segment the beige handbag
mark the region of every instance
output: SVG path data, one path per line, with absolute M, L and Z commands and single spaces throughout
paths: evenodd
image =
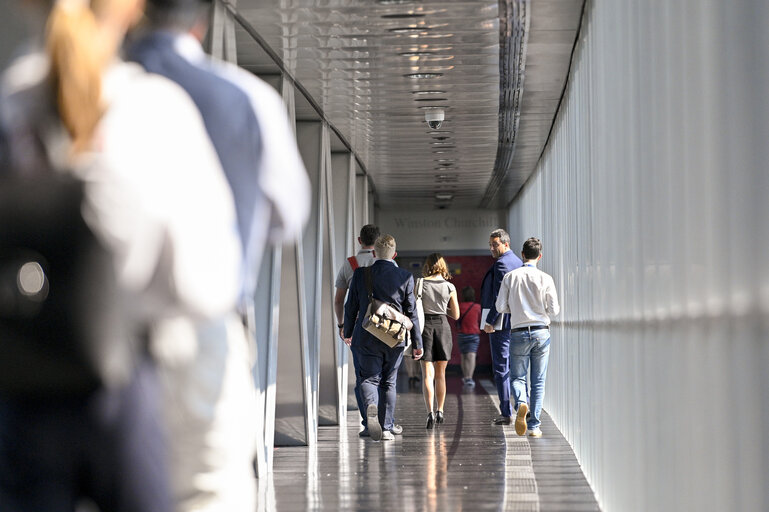
M 385 344 L 392 348 L 401 343 L 410 342 L 410 332 L 413 326 L 412 321 L 391 305 L 382 301 L 373 298 L 373 289 L 371 272 L 371 268 L 367 267 L 365 271 L 369 302 L 367 310 L 362 323 L 363 328 Z

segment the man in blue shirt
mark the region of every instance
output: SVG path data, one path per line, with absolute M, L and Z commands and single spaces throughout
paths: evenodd
M 481 322 L 483 330 L 489 334 L 493 371 L 499 399 L 501 417 L 493 422 L 499 425 L 508 425 L 512 423 L 512 408 L 510 402 L 510 322 L 509 315 L 499 313 L 495 305 L 503 278 L 507 273 L 522 266 L 522 262 L 510 249 L 510 238 L 508 233 L 501 229 L 496 229 L 490 235 L 489 245 L 492 255 L 496 260 L 484 277 L 481 288 L 481 304 L 483 311 Z

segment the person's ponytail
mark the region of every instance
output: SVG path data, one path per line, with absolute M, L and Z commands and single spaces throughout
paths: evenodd
M 51 77 L 56 96 L 56 101 L 60 117 L 73 140 L 73 151 L 78 152 L 85 150 L 90 143 L 97 124 L 102 114 L 101 95 L 101 78 L 104 64 L 103 51 L 97 40 L 97 23 L 93 12 L 84 0 L 55 1 L 48 20 L 46 43 L 46 47 L 51 63 Z

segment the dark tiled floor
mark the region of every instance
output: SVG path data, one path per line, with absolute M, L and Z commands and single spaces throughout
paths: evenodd
M 480 384 L 472 390 L 462 389 L 460 377 L 450 377 L 446 408 L 446 424 L 433 430 L 424 429 L 425 411 L 421 390 L 408 389 L 405 374 L 400 381 L 396 421 L 404 426 L 404 433 L 394 441 L 376 442 L 358 437 L 359 421 L 357 411 L 348 412 L 348 426 L 342 431 L 337 427 L 321 427 L 317 449 L 311 450 L 306 447 L 276 447 L 273 476 L 260 480 L 260 509 L 281 511 L 322 510 L 480 511 L 485 510 L 535 511 L 568 511 L 599 510 L 596 500 L 569 446 L 547 415 L 543 420 L 543 438 L 517 437 L 511 427 L 492 426 L 491 421 L 498 412 L 493 400 Z

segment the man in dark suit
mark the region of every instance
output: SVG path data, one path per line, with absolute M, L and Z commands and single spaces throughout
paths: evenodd
M 498 313 L 495 304 L 503 278 L 507 273 L 522 266 L 522 262 L 510 249 L 510 238 L 507 232 L 501 229 L 496 229 L 490 235 L 489 247 L 492 255 L 496 260 L 484 277 L 481 288 L 481 305 L 486 318 L 482 315 L 481 321 L 483 330 L 489 334 L 491 352 L 494 376 L 500 403 L 500 409 L 501 417 L 493 422 L 498 425 L 508 425 L 512 423 L 512 408 L 510 402 L 510 355 L 509 350 L 511 330 L 509 315 Z
M 394 415 L 397 394 L 396 387 L 397 372 L 403 357 L 404 343 L 390 347 L 364 329 L 362 324 L 369 302 L 365 271 L 371 269 L 373 298 L 388 302 L 411 320 L 414 325 L 411 332 L 414 359 L 422 357 L 422 342 L 416 308 L 413 277 L 411 273 L 398 267 L 393 260 L 396 254 L 396 240 L 390 235 L 382 235 L 376 241 L 374 247 L 375 262 L 369 267 L 361 267 L 354 271 L 344 309 L 343 335 L 345 343 L 351 347 L 356 376 L 356 383 L 360 390 L 360 412 L 364 419 L 365 430 L 374 441 L 393 439 Z

